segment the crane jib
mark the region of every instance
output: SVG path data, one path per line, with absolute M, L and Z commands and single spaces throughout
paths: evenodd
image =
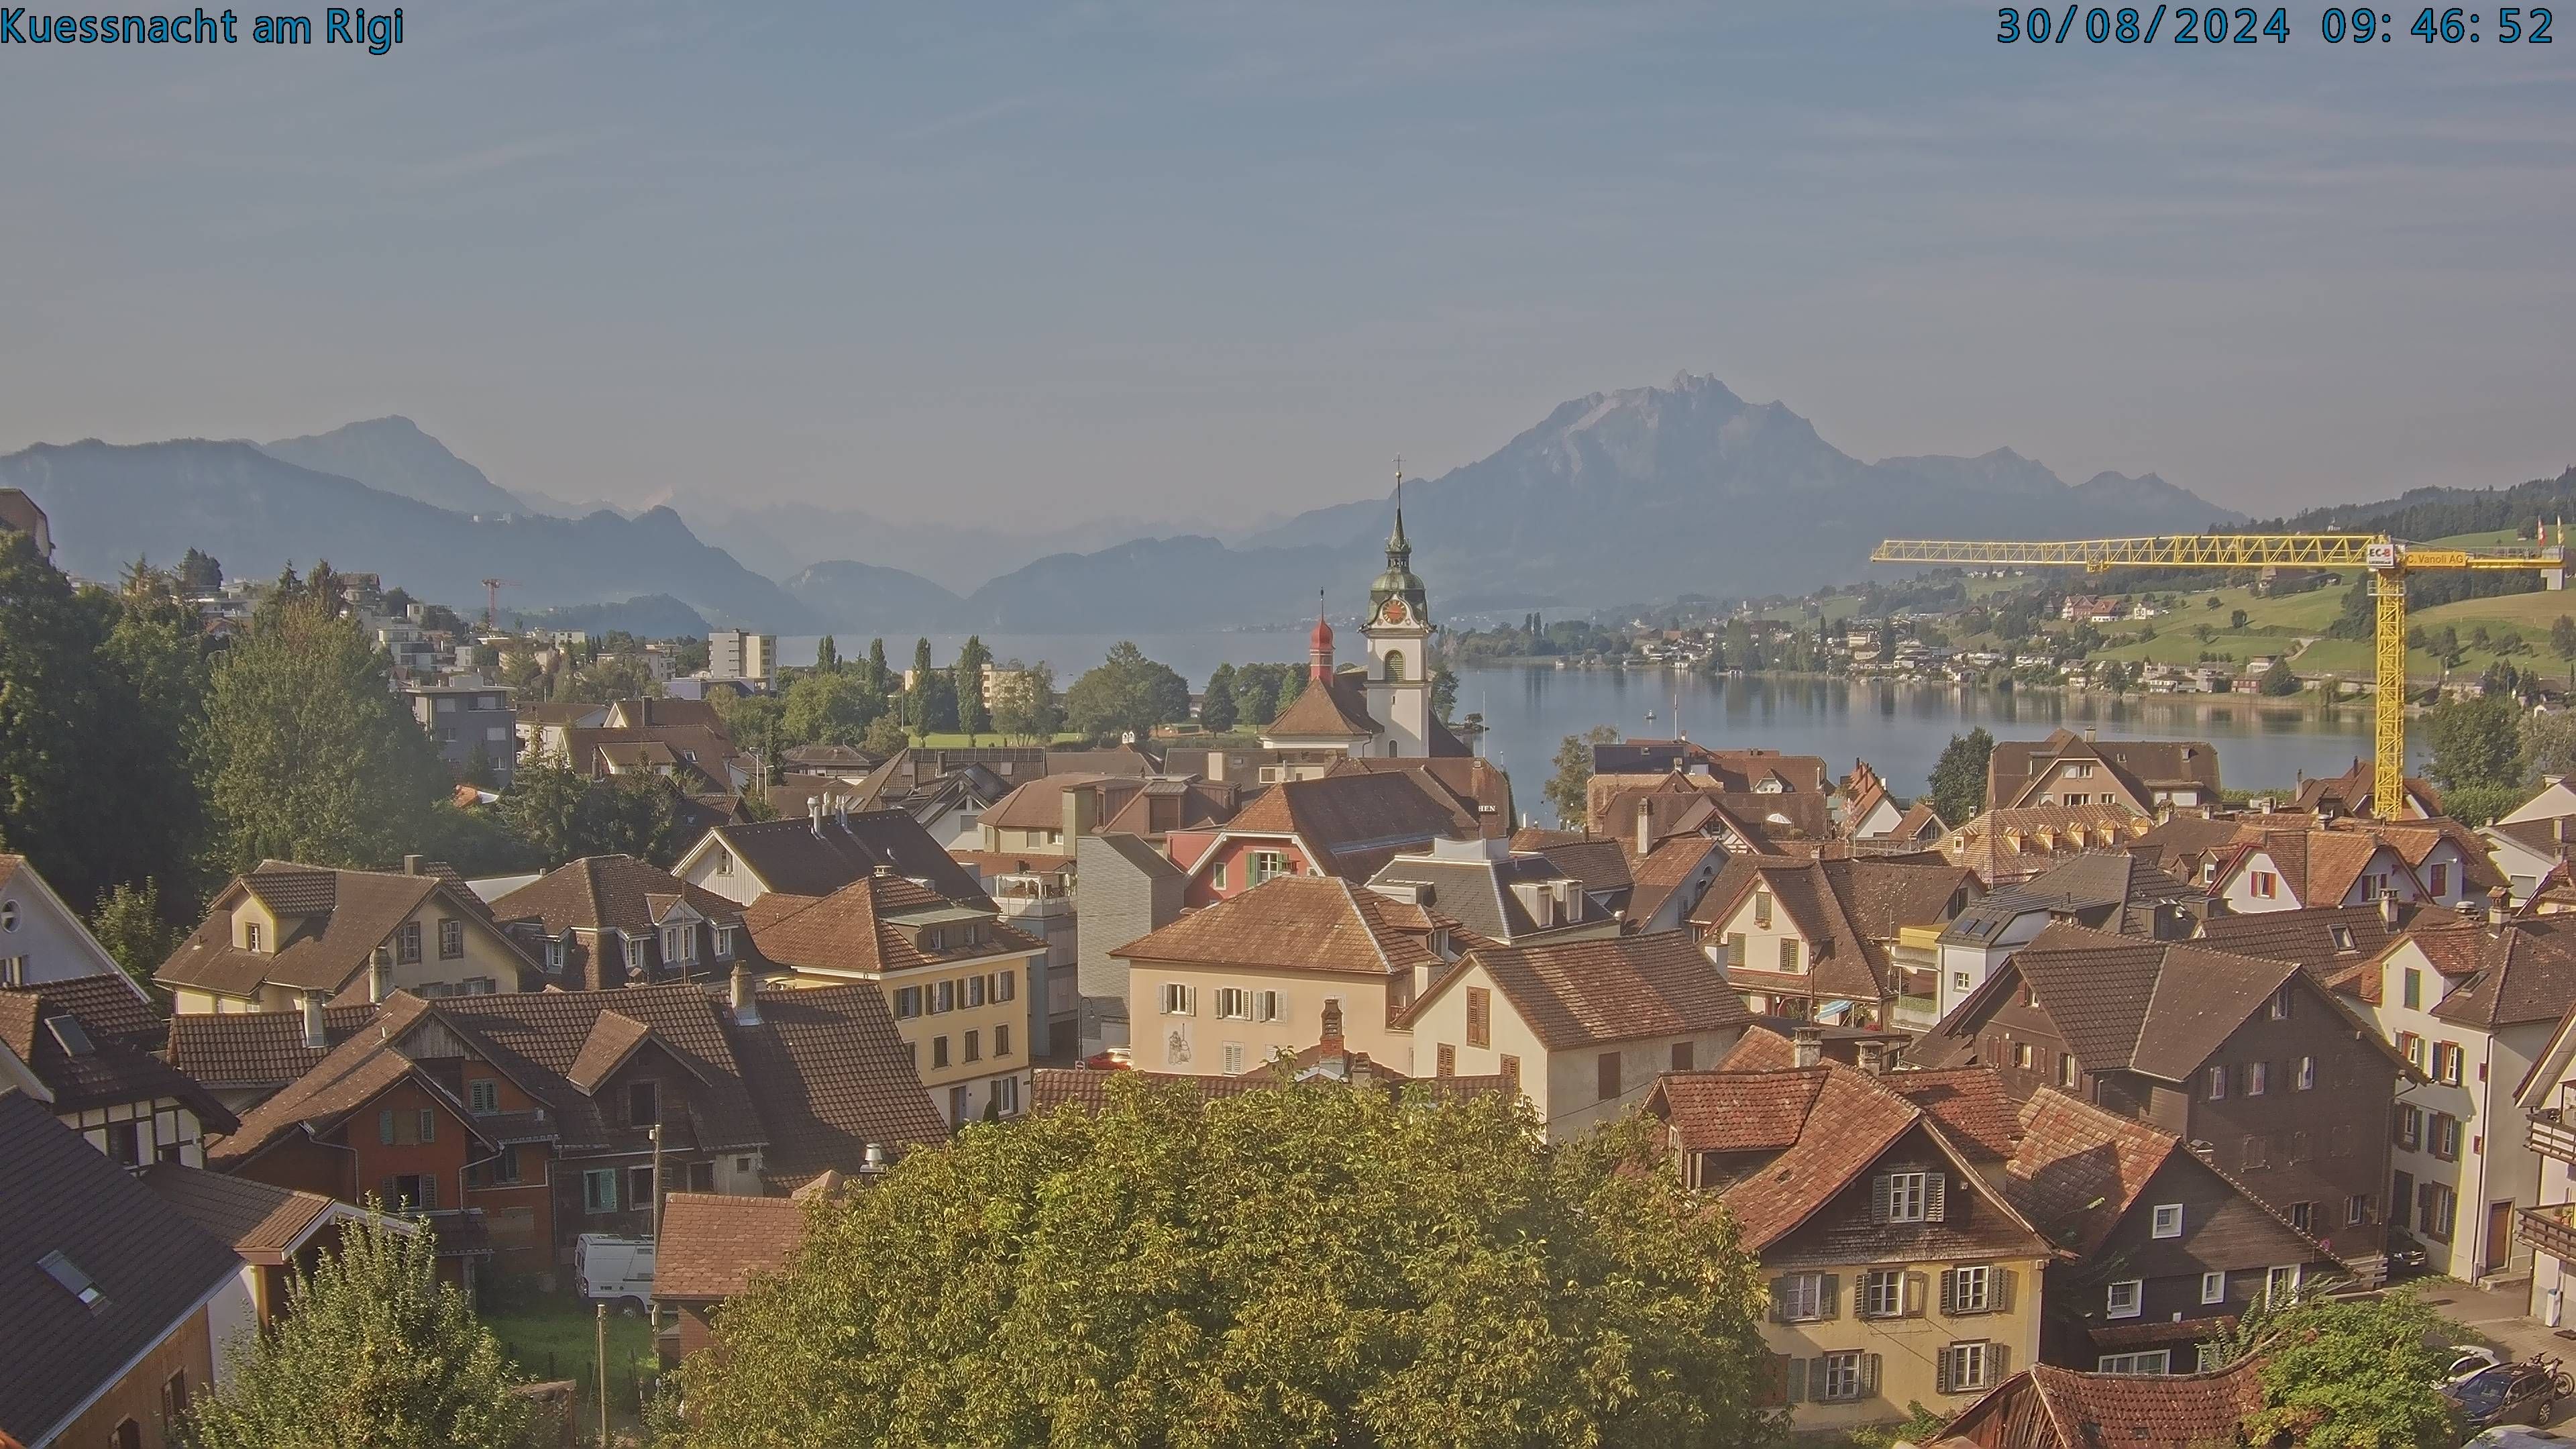
M 2374 788 L 2370 809 L 2388 819 L 2406 814 L 2404 723 L 2407 689 L 2405 575 L 2418 572 L 2523 570 L 2541 573 L 2548 589 L 2564 588 L 2567 550 L 2562 542 L 2519 547 L 2440 547 L 2415 545 L 2383 535 L 2352 533 L 2292 534 L 2173 535 L 2064 541 L 1885 540 L 1872 554 L 1872 562 L 2081 568 L 2092 574 L 2122 567 L 2253 569 L 2287 567 L 2357 567 L 2371 571 L 2375 621 Z

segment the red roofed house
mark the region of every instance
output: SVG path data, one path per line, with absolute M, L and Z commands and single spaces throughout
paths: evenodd
M 1285 874 L 1180 918 L 1109 953 L 1127 964 L 1133 1061 L 1139 1069 L 1179 1074 L 1232 1076 L 1260 1071 L 1278 1056 L 1293 1054 L 1317 1042 L 1329 1005 L 1339 1008 L 1342 1036 L 1352 1048 L 1415 1076 L 1429 1075 L 1395 1020 L 1460 950 L 1448 919 L 1345 879 Z
M 1739 856 L 1730 859 L 1689 918 L 1702 946 L 1754 1012 L 1859 1027 L 1895 1023 L 1900 1003 L 1914 1002 L 1907 1025 L 1928 1026 L 1936 1014 L 1927 1009 L 1937 994 L 1938 936 L 1945 925 L 1985 894 L 1973 870 L 1936 861 Z
M 2202 1449 L 2241 1443 L 2243 1418 L 2264 1406 L 2259 1359 L 2248 1359 L 2222 1370 L 2176 1377 L 2081 1372 L 2039 1364 L 2009 1378 L 1958 1415 L 1929 1449 Z
M 2072 1257 L 2051 1270 L 2046 1288 L 2042 1351 L 2049 1361 L 2106 1373 L 2163 1374 L 2216 1368 L 2205 1345 L 2249 1308 L 2326 1279 L 2351 1276 L 2329 1247 L 2164 1130 L 2107 1112 L 2055 1090 L 2041 1090 L 2019 1110 L 2020 1137 L 2002 1183 L 2006 1197 L 2045 1237 Z
M 402 872 L 347 871 L 270 860 L 218 890 L 204 919 L 155 974 L 181 1013 L 296 1012 L 307 999 L 346 1004 L 379 1000 L 396 988 L 424 996 L 519 992 L 535 973 L 536 961 L 497 926 L 485 904 L 447 868 L 407 856 Z
M 1805 1042 L 1783 1061 L 1778 1036 L 1757 1031 L 1721 1070 L 1670 1073 L 1655 1083 L 1645 1110 L 1662 1120 L 1684 1185 L 1711 1195 L 1733 1212 L 1743 1246 L 1758 1257 L 1769 1287 L 1764 1394 L 1787 1408 L 1793 1430 L 1841 1430 L 1902 1420 L 1916 1402 L 1939 1414 L 1964 1405 L 2037 1357 L 2042 1282 L 2053 1248 L 1986 1177 L 2007 1145 L 1994 1140 L 2002 1095 L 1988 1073 L 1871 1073 L 1820 1060 Z
M 1499 1076 L 1526 1099 L 1552 1138 L 1566 1138 L 1621 1115 L 1645 1098 L 1659 1073 L 1712 1063 L 1734 1048 L 1751 1020 L 1741 1003 L 1683 931 L 1476 948 L 1440 975 L 1393 1025 L 1412 1037 L 1412 1073 L 1418 1077 Z
M 1197 907 L 1235 896 L 1280 875 L 1329 876 L 1361 883 L 1399 854 L 1418 853 L 1438 838 L 1478 838 L 1479 823 L 1447 790 L 1418 770 L 1350 772 L 1286 781 L 1263 790 L 1220 828 L 1171 833 L 1172 860 L 1190 873 L 1184 904 Z

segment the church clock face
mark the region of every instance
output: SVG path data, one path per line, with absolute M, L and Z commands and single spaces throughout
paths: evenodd
M 1401 600 L 1389 600 L 1383 608 L 1383 617 L 1387 623 L 1404 623 L 1408 617 L 1407 605 Z

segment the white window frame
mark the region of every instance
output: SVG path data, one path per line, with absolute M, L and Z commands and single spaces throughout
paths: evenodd
M 1256 1019 L 1265 1022 L 1276 1022 L 1285 1018 L 1285 994 L 1275 989 L 1266 989 L 1256 993 Z
M 2129 1279 L 2113 1281 L 2106 1286 L 2105 1307 L 2106 1317 L 2114 1319 L 2130 1319 L 2140 1317 L 2143 1311 L 2143 1279 Z
M 1920 1223 L 1927 1220 L 1930 1191 L 1930 1172 L 1915 1171 L 1890 1174 L 1888 1186 L 1888 1223 Z
M 2183 1203 L 2156 1204 L 2151 1211 L 2151 1237 L 2157 1239 L 2179 1238 L 2183 1234 L 2185 1213 Z
M 1239 1076 L 1244 1071 L 1245 1051 L 1243 1044 L 1238 1042 L 1225 1042 L 1221 1048 L 1221 1071 L 1224 1076 Z
M 1989 1265 L 1962 1265 L 1952 1269 L 1950 1310 L 1955 1314 L 1973 1314 L 1993 1311 L 1995 1301 L 1996 1269 Z
M 1223 1020 L 1252 1020 L 1251 993 L 1243 988 L 1233 987 L 1221 987 L 1217 989 L 1215 1014 L 1217 1018 Z
M 1983 1392 L 1991 1387 L 1992 1345 L 1984 1340 L 1951 1343 L 1941 1351 L 1951 1361 L 1950 1392 L 1955 1393 Z M 1966 1365 L 1974 1364 L 1974 1373 L 1966 1372 Z
M 1848 1402 L 1863 1398 L 1864 1372 L 1864 1356 L 1859 1350 L 1829 1352 L 1819 1356 L 1815 1366 L 1815 1380 L 1811 1387 L 1811 1397 L 1820 1402 Z
M 1195 1016 L 1195 987 L 1186 984 L 1166 982 L 1161 987 L 1161 1013 L 1170 1016 Z
M 2205 1305 L 2223 1304 L 2226 1300 L 2228 1274 L 2223 1270 L 2202 1272 L 2200 1287 L 2200 1304 Z
M 2274 1305 L 2274 1296 L 2284 1290 L 2282 1279 L 2286 1275 L 2286 1292 L 2289 1299 L 2295 1302 L 2302 1285 L 2302 1269 L 2299 1264 L 2267 1267 L 2263 1291 L 2263 1301 L 2267 1307 Z
M 1824 1273 L 1799 1273 L 1786 1276 L 1782 1281 L 1782 1300 L 1779 1306 L 1782 1321 L 1793 1323 L 1822 1321 L 1824 1315 Z
M 1286 852 L 1271 850 L 1255 850 L 1250 853 L 1248 871 L 1249 884 L 1256 887 L 1272 879 L 1292 873 Z
M 2166 1376 L 2171 1374 L 2171 1349 L 2158 1349 L 2118 1354 L 2104 1355 L 2098 1358 L 2095 1372 L 2099 1374 L 2134 1376 Z
M 1908 1307 L 1906 1273 L 1901 1269 L 1869 1269 L 1859 1277 L 1856 1307 L 1862 1317 L 1873 1319 L 1893 1319 L 1905 1316 Z

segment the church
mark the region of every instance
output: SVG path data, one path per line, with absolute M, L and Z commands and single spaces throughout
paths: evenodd
M 1431 704 L 1430 640 L 1433 630 L 1424 583 L 1411 570 L 1411 549 L 1404 530 L 1400 486 L 1394 524 L 1386 546 L 1386 567 L 1371 586 L 1369 610 L 1362 628 L 1366 663 L 1336 667 L 1335 635 L 1320 606 L 1311 637 L 1308 685 L 1289 706 L 1261 730 L 1261 745 L 1278 756 L 1280 779 L 1314 779 L 1331 771 L 1336 760 L 1462 758 L 1472 753 L 1436 716 Z

